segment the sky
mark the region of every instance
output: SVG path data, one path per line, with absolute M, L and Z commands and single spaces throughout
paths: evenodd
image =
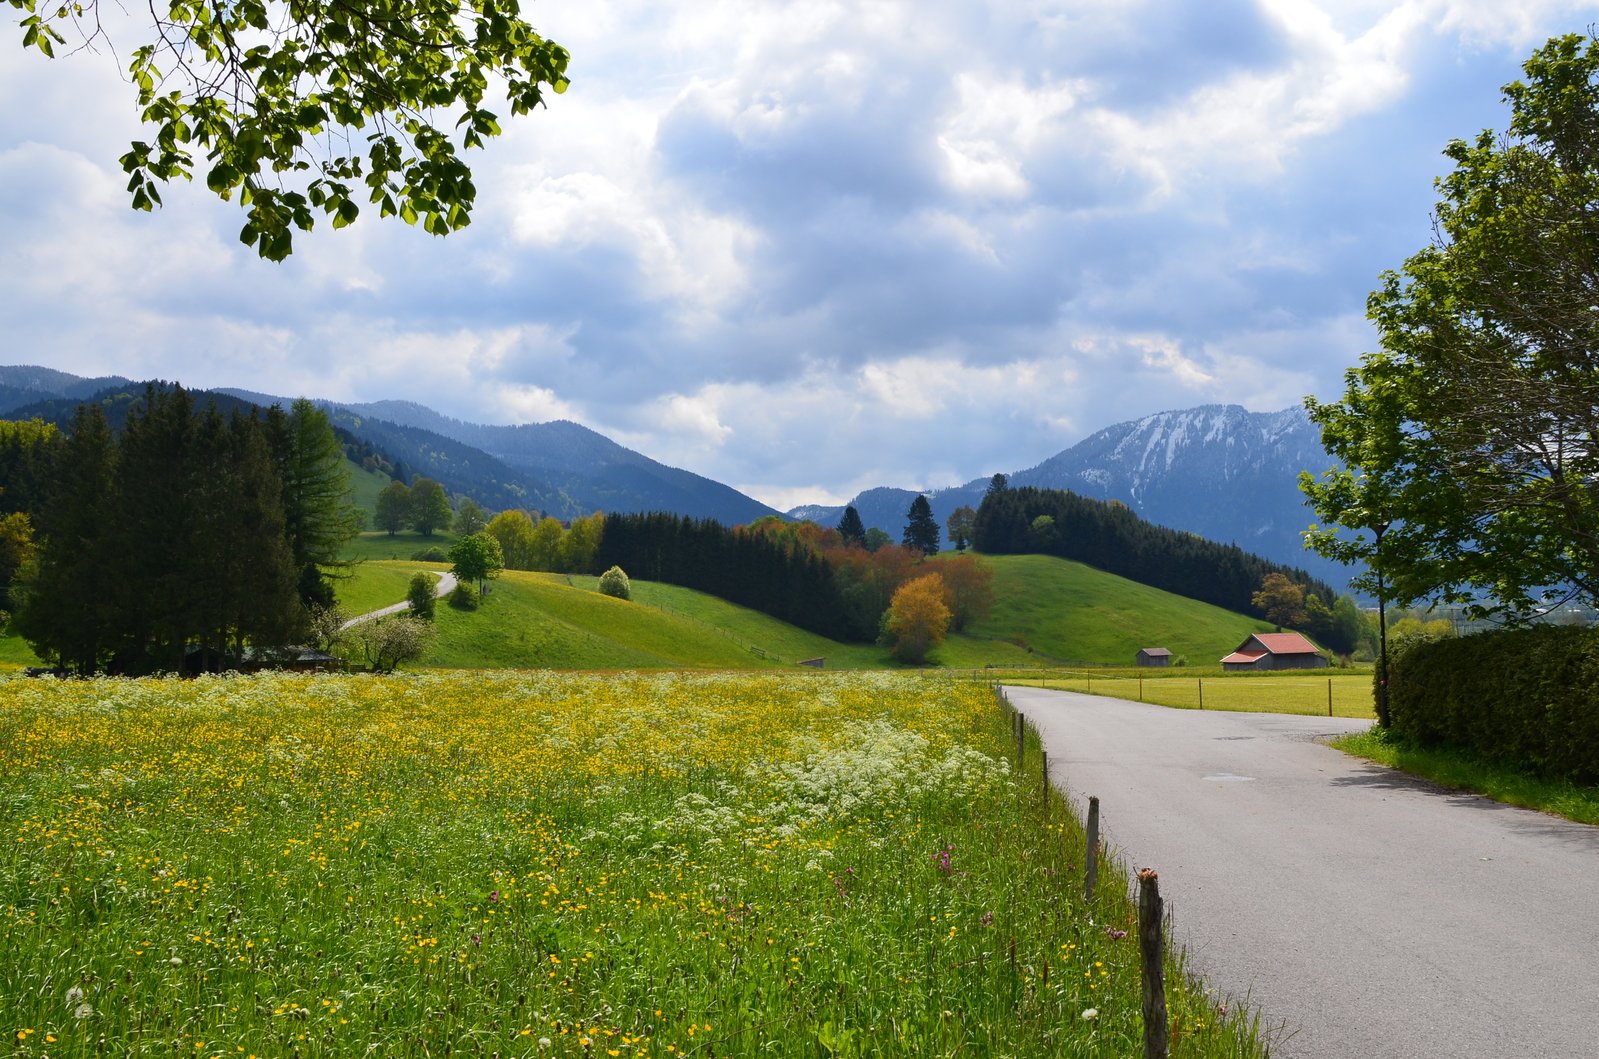
M 1500 89 L 1543 40 L 1599 22 L 1599 2 L 1471 0 L 987 0 L 539 0 L 523 8 L 537 30 L 571 50 L 570 89 L 541 111 L 505 122 L 506 134 L 470 156 L 479 193 L 472 226 L 441 240 L 370 211 L 349 229 L 301 234 L 287 263 L 266 263 L 236 240 L 244 214 L 193 186 L 170 187 L 155 214 L 131 212 L 117 159 L 142 132 L 122 68 L 139 26 L 119 28 L 119 50 L 45 58 L 11 45 L 0 65 L 0 362 L 354 402 L 406 398 L 474 423 L 577 421 L 653 458 L 725 482 L 775 507 L 843 502 L 868 486 L 936 488 L 1030 467 L 1104 427 L 1157 412 L 1219 402 L 1267 412 L 1342 393 L 1342 375 L 1376 344 L 1363 307 L 1380 274 L 1426 245 L 1446 143 L 1507 124 Z

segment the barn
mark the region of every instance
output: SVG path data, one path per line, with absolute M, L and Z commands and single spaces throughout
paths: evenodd
M 1310 640 L 1298 633 L 1254 633 L 1230 654 L 1220 660 L 1225 671 L 1253 671 L 1324 668 L 1329 665 L 1328 660 Z

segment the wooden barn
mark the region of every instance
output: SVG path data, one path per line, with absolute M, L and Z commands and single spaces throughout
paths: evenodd
M 1232 653 L 1221 659 L 1224 671 L 1253 671 L 1324 668 L 1330 664 L 1312 642 L 1299 633 L 1254 633 Z
M 1142 667 L 1165 667 L 1171 665 L 1172 654 L 1169 649 L 1158 647 L 1139 649 L 1135 661 L 1136 665 Z

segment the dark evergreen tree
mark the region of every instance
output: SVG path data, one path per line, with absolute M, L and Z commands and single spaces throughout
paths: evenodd
M 866 528 L 856 508 L 852 505 L 846 506 L 836 530 L 844 544 L 865 547 L 866 537 Z
M 903 533 L 902 542 L 905 546 L 918 549 L 926 556 L 934 555 L 939 551 L 940 529 L 925 495 L 919 494 L 912 502 L 907 513 L 908 520 Z
M 14 619 L 16 629 L 40 658 L 85 676 L 101 670 L 110 658 L 108 584 L 120 571 L 107 549 L 103 529 L 114 516 L 111 499 L 116 472 L 113 434 L 98 406 L 79 406 L 65 437 L 54 444 L 46 464 L 52 487 L 37 506 L 35 527 L 38 546 L 34 575 L 18 592 L 20 607 Z

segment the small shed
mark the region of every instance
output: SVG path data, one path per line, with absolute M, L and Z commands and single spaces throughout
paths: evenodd
M 1139 650 L 1135 660 L 1136 665 L 1142 667 L 1166 667 L 1171 665 L 1172 654 L 1170 650 L 1162 647 L 1152 647 Z
M 1300 633 L 1254 633 L 1232 653 L 1220 660 L 1225 671 L 1253 671 L 1324 668 L 1330 664 L 1314 644 Z

